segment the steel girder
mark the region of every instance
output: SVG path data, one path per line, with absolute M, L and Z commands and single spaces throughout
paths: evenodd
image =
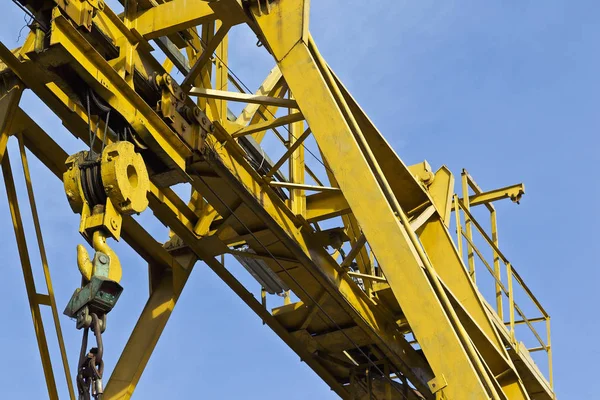
M 148 263 L 151 294 L 106 388 L 105 398 L 130 398 L 197 259 L 207 263 L 342 399 L 373 395 L 374 375 L 380 377 L 383 398 L 485 398 L 504 399 L 553 398 L 553 391 L 482 297 L 466 269 L 448 231 L 453 195 L 453 175 L 443 168 L 433 175 L 426 165 L 405 166 L 320 55 L 308 29 L 308 2 L 303 0 L 186 2 L 175 0 L 157 5 L 147 1 L 129 2 L 121 17 L 104 5 L 94 8 L 91 29 L 73 17 L 72 3 L 23 1 L 34 14 L 50 15 L 48 39 L 40 41 L 37 26 L 16 53 L 0 44 L 0 57 L 6 65 L 4 75 L 13 76 L 45 102 L 73 135 L 87 142 L 88 116 L 76 90 L 77 85 L 88 87 L 121 116 L 122 124 L 130 128 L 151 171 L 150 207 L 157 218 L 172 230 L 174 237 L 162 246 L 129 217 L 123 220 L 123 237 Z M 154 92 L 143 85 L 156 74 L 166 73 L 175 65 L 187 74 L 181 85 L 187 106 L 201 108 L 215 128 L 206 138 L 188 137 L 180 126 L 175 126 L 150 102 Z M 256 93 L 246 93 L 228 69 L 228 29 L 239 24 L 248 24 L 277 63 Z M 215 257 L 227 253 L 262 261 L 300 300 L 268 311 Z M 3 124 L 1 145 L 9 134 L 20 133 L 26 146 L 60 178 L 67 155 L 20 109 L 14 119 Z M 280 163 L 257 162 L 253 154 L 270 130 L 288 147 Z M 312 135 L 322 155 L 325 170 L 318 175 L 306 163 L 302 141 Z M 150 39 L 174 51 L 162 66 L 152 57 Z M 195 191 L 189 201 L 182 200 L 169 187 L 180 182 L 189 183 Z M 238 117 L 230 117 L 227 101 L 241 101 L 249 104 Z M 323 231 L 315 224 L 342 216 L 340 228 Z M 473 205 L 506 197 L 494 192 L 475 195 Z M 404 337 L 412 332 L 420 351 Z M 186 50 L 187 64 L 182 61 L 178 49 Z M 243 93 L 227 92 L 229 83 Z M 276 129 L 288 126 L 288 138 Z M 290 109 L 285 115 L 275 116 L 280 108 Z M 308 174 L 318 185 L 306 185 Z M 276 172 L 287 163 L 288 174 Z

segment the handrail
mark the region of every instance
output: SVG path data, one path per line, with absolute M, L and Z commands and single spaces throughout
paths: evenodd
M 496 285 L 497 311 L 504 324 L 510 326 L 509 331 L 512 343 L 516 344 L 515 331 L 515 326 L 519 324 L 526 324 L 529 328 L 541 346 L 527 349 L 529 352 L 546 351 L 548 359 L 548 371 L 550 387 L 553 387 L 552 354 L 550 328 L 550 318 L 548 314 L 507 258 L 498 247 L 497 243 L 495 242 L 471 213 L 461 199 L 455 193 L 454 198 L 454 210 L 456 214 L 456 231 L 458 239 L 457 248 L 462 260 L 462 237 L 466 240 L 469 250 L 475 253 L 484 265 L 494 280 Z M 460 210 L 465 213 L 465 221 L 472 223 L 494 252 L 494 270 L 475 244 L 470 233 L 462 229 Z M 541 317 L 527 318 L 523 311 L 514 300 L 513 279 L 522 288 L 541 314 Z M 496 260 L 502 260 L 507 270 L 508 289 L 503 282 L 496 264 Z M 509 322 L 504 322 L 502 315 L 502 293 L 508 298 L 509 306 Z M 547 344 L 545 343 L 533 324 L 546 321 Z M 520 316 L 521 320 L 515 321 L 515 311 Z M 471 275 L 474 281 L 474 270 Z M 495 222 L 492 216 L 492 225 Z M 496 231 L 493 225 L 492 230 Z
M 536 318 L 529 318 L 529 322 L 534 323 L 538 322 L 542 322 L 546 321 L 546 318 L 544 317 L 538 317 Z M 515 325 L 524 324 L 527 322 L 523 320 L 517 320 L 519 321 L 515 321 Z M 505 325 L 510 323 L 508 322 L 503 322 L 505 323 Z
M 487 234 L 481 225 L 477 221 L 469 211 L 465 209 L 464 204 L 459 200 L 458 204 L 465 214 L 473 223 L 473 224 L 484 238 L 505 264 L 511 264 L 508 260 Z M 545 310 L 517 272 L 513 269 L 513 274 L 519 284 L 520 284 L 531 299 L 536 305 L 541 313 L 547 318 L 549 316 Z
M 479 250 L 474 244 L 466 235 L 463 231 L 462 236 L 466 239 L 480 259 L 484 264 L 496 282 L 500 287 L 505 295 L 509 297 L 509 294 L 503 283 L 497 278 L 492 269 L 487 261 L 483 256 Z M 542 346 L 546 346 L 535 329 L 531 324 L 535 322 L 542 322 L 546 320 L 547 316 L 544 316 L 540 318 L 536 318 L 528 319 L 521 310 L 518 306 L 516 302 L 514 302 L 515 309 L 516 309 L 523 319 L 520 321 L 514 321 L 514 325 L 521 323 L 526 323 L 530 328 Z M 516 270 L 512 269 L 513 277 Z
M 545 346 L 539 346 L 541 347 L 530 348 L 526 349 L 531 353 L 532 352 L 543 351 L 541 350 L 545 351 L 547 350 Z
M 533 326 L 525 316 L 520 308 L 515 302 L 515 309 L 518 313 L 523 319 L 531 330 L 534 335 L 537 339 L 541 346 L 546 346 L 546 345 L 539 335 L 535 328 Z
M 471 246 L 480 259 L 484 264 L 494 279 L 496 283 L 500 286 L 504 294 L 508 296 L 509 294 L 502 281 L 497 277 L 487 261 L 483 256 L 479 250 L 467 236 L 464 232 L 461 232 L 463 237 L 464 237 Z

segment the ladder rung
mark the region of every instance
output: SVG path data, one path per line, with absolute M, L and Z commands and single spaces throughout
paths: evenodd
M 50 296 L 46 294 L 44 294 L 36 293 L 34 299 L 35 301 L 38 305 L 42 305 L 51 306 Z

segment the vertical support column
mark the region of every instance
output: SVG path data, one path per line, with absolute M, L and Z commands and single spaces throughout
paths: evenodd
M 500 257 L 494 249 L 493 254 L 493 262 L 494 272 L 497 280 L 495 284 L 496 302 L 496 309 L 499 317 L 503 321 L 503 308 L 502 289 L 500 285 L 501 280 Z M 490 211 L 491 228 L 492 240 L 497 249 L 499 247 L 498 233 L 497 224 L 497 216 L 495 208 L 491 208 Z
M 201 32 L 199 35 L 195 28 L 193 31 L 192 46 L 188 46 L 186 49 L 188 59 L 190 66 L 195 64 L 202 55 L 208 43 L 210 43 L 214 36 L 215 22 L 207 22 L 201 26 Z M 212 64 L 210 61 L 200 72 L 193 82 L 194 86 L 206 88 L 212 88 Z M 212 120 L 217 119 L 218 112 L 218 108 L 214 99 L 209 99 L 198 97 L 197 101 L 199 108 L 206 112 L 208 117 Z
M 48 296 L 41 296 L 37 294 L 29 255 L 15 186 L 11 167 L 8 154 L 7 152 L 2 159 L 2 169 L 8 201 L 20 258 L 28 298 L 38 345 L 38 349 L 40 354 L 47 386 L 49 398 L 53 400 L 58 398 L 58 394 L 47 342 L 46 335 L 42 319 L 40 307 L 40 301 Z
M 461 176 L 462 180 L 463 203 L 466 211 L 470 212 L 469 190 L 468 175 L 467 171 L 463 169 Z M 474 253 L 473 249 L 470 243 L 468 241 L 467 246 L 467 255 L 468 261 L 469 273 L 473 282 L 476 282 L 475 266 Z M 471 221 L 469 217 L 465 213 L 465 233 L 468 239 L 472 242 L 472 230 Z
M 134 66 L 135 61 L 134 58 L 134 54 L 135 50 L 128 40 L 126 39 L 119 43 L 121 50 L 120 58 L 124 61 L 124 70 L 122 70 L 122 78 L 133 88 Z M 134 27 L 136 17 L 138 8 L 138 0 L 129 0 L 124 2 L 124 23 L 126 27 L 130 29 Z
M 304 146 L 300 145 L 290 156 L 288 161 L 289 165 L 289 181 L 292 183 L 296 183 L 303 184 L 305 181 L 305 169 Z M 306 214 L 306 195 L 304 190 L 298 189 L 290 189 L 290 208 L 294 214 L 305 216 Z M 303 133 L 304 129 L 304 122 L 302 121 L 289 124 L 289 130 L 288 141 L 290 148 L 294 144 Z M 293 95 L 290 93 L 289 98 L 293 100 Z M 290 108 L 289 112 L 291 115 L 292 111 Z
M 215 69 L 216 67 L 216 89 L 226 91 L 228 90 L 228 71 L 227 67 L 228 59 L 228 34 L 226 34 L 218 46 L 216 52 Z M 218 99 L 216 103 L 222 125 L 227 119 L 227 101 Z M 221 21 L 217 21 L 217 30 L 221 29 L 223 24 Z

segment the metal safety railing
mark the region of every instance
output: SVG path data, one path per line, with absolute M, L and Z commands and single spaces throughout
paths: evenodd
M 8 141 L 0 137 L 0 165 L 5 187 L 20 260 L 37 341 L 48 392 L 49 399 L 59 399 L 59 392 L 54 370 L 52 364 L 50 351 L 46 334 L 42 310 L 44 306 L 50 307 L 61 359 L 69 397 L 71 400 L 75 400 L 75 393 L 69 367 L 65 344 L 58 313 L 46 250 L 44 242 L 37 205 L 35 198 L 23 133 L 10 133 L 17 138 L 22 170 L 26 189 L 28 202 L 35 231 L 47 294 L 42 293 L 37 289 L 33 269 L 35 264 L 30 253 L 25 232 L 25 226 L 21 209 L 24 205 L 27 209 L 27 202 L 20 202 L 12 167 L 18 163 L 11 163 L 6 145 Z
M 547 352 L 548 372 L 548 380 L 551 388 L 553 388 L 553 376 L 550 317 L 543 307 L 511 263 L 499 248 L 496 210 L 490 202 L 485 204 L 490 213 L 491 234 L 487 233 L 471 212 L 469 202 L 469 188 L 479 194 L 481 190 L 467 172 L 463 171 L 462 178 L 463 199 L 454 194 L 453 209 L 455 213 L 458 252 L 465 262 L 471 279 L 476 283 L 475 264 L 475 255 L 481 261 L 494 280 L 495 286 L 495 310 L 499 317 L 507 328 L 513 345 L 517 348 L 518 344 L 515 335 L 515 326 L 524 324 L 528 327 L 539 344 L 539 346 L 527 348 L 530 353 L 542 351 Z M 520 306 L 515 301 L 515 288 L 521 288 L 541 315 L 529 318 Z M 489 263 L 474 242 L 473 235 L 473 226 L 493 252 L 493 266 Z M 546 338 L 545 342 L 535 326 L 545 322 Z M 505 321 L 505 311 L 503 305 L 506 298 L 508 302 L 508 321 Z M 463 256 L 463 238 L 466 242 L 467 252 L 467 260 Z M 502 280 L 502 264 L 506 270 L 506 286 Z M 461 212 L 464 216 L 465 226 L 461 222 Z

